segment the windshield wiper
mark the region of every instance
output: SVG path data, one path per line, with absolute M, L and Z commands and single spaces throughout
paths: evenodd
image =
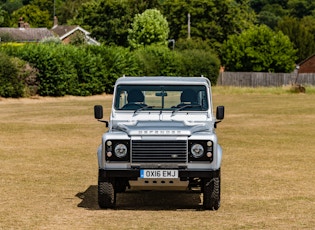
M 187 108 L 200 107 L 201 109 L 201 106 L 200 105 L 188 104 L 189 105 L 185 105 L 178 108 L 174 110 L 173 109 L 172 116 L 177 112 L 182 110 L 183 109 Z
M 139 108 L 134 111 L 134 115 L 135 114 L 143 110 L 147 109 L 151 109 L 155 107 L 156 106 L 146 106 Z

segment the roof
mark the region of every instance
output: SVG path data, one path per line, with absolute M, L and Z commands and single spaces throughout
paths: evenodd
M 59 36 L 60 39 L 62 40 L 66 38 L 75 32 L 79 30 L 80 31 L 85 34 L 86 37 L 88 41 L 88 43 L 100 45 L 100 43 L 93 39 L 94 38 L 89 37 L 90 34 L 91 33 L 85 30 L 81 27 L 76 25 L 56 25 L 50 30 L 54 33 Z
M 0 28 L 0 37 L 5 35 L 8 36 L 15 41 L 20 42 L 36 42 L 48 37 L 54 37 L 54 35 L 51 31 L 46 28 L 9 28 L 4 27 Z
M 51 30 L 52 31 L 60 37 L 60 39 L 63 39 L 71 34 L 77 30 L 81 30 L 83 33 L 88 35 L 89 33 L 80 27 L 75 25 L 56 25 L 58 26 L 54 26 Z
M 147 77 L 149 76 L 145 76 L 141 77 L 123 77 L 119 78 L 116 82 L 116 84 L 140 84 L 138 83 L 145 84 L 175 84 L 192 85 L 196 85 L 205 84 L 210 85 L 210 81 L 207 78 L 203 77 L 175 77 L 157 76 Z
M 298 66 L 300 66 L 304 64 L 306 62 L 311 59 L 315 56 L 315 54 L 312 54 L 312 55 L 308 57 L 304 60 L 302 60 L 299 64 L 298 62 Z

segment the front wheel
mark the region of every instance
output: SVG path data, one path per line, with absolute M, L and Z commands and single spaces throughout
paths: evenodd
M 204 209 L 209 210 L 218 210 L 220 206 L 220 170 L 217 175 L 209 180 L 204 180 L 203 189 L 203 203 Z
M 108 182 L 98 182 L 98 201 L 99 207 L 103 209 L 108 208 L 113 208 L 115 207 L 116 199 L 116 195 L 114 187 L 112 182 L 106 181 Z

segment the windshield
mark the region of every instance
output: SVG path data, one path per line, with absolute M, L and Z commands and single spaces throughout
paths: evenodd
M 192 111 L 204 111 L 208 110 L 208 95 L 207 88 L 202 85 L 194 85 L 192 86 L 186 85 L 128 85 L 118 85 L 116 89 L 115 104 L 114 102 L 115 109 L 120 110 L 131 110 L 135 111 L 154 110 L 185 111 L 189 110 Z

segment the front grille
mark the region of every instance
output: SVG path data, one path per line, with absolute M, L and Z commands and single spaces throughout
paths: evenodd
M 132 143 L 132 162 L 135 163 L 187 163 L 187 143 L 185 140 L 181 141 L 165 141 L 143 140 L 133 140 Z

